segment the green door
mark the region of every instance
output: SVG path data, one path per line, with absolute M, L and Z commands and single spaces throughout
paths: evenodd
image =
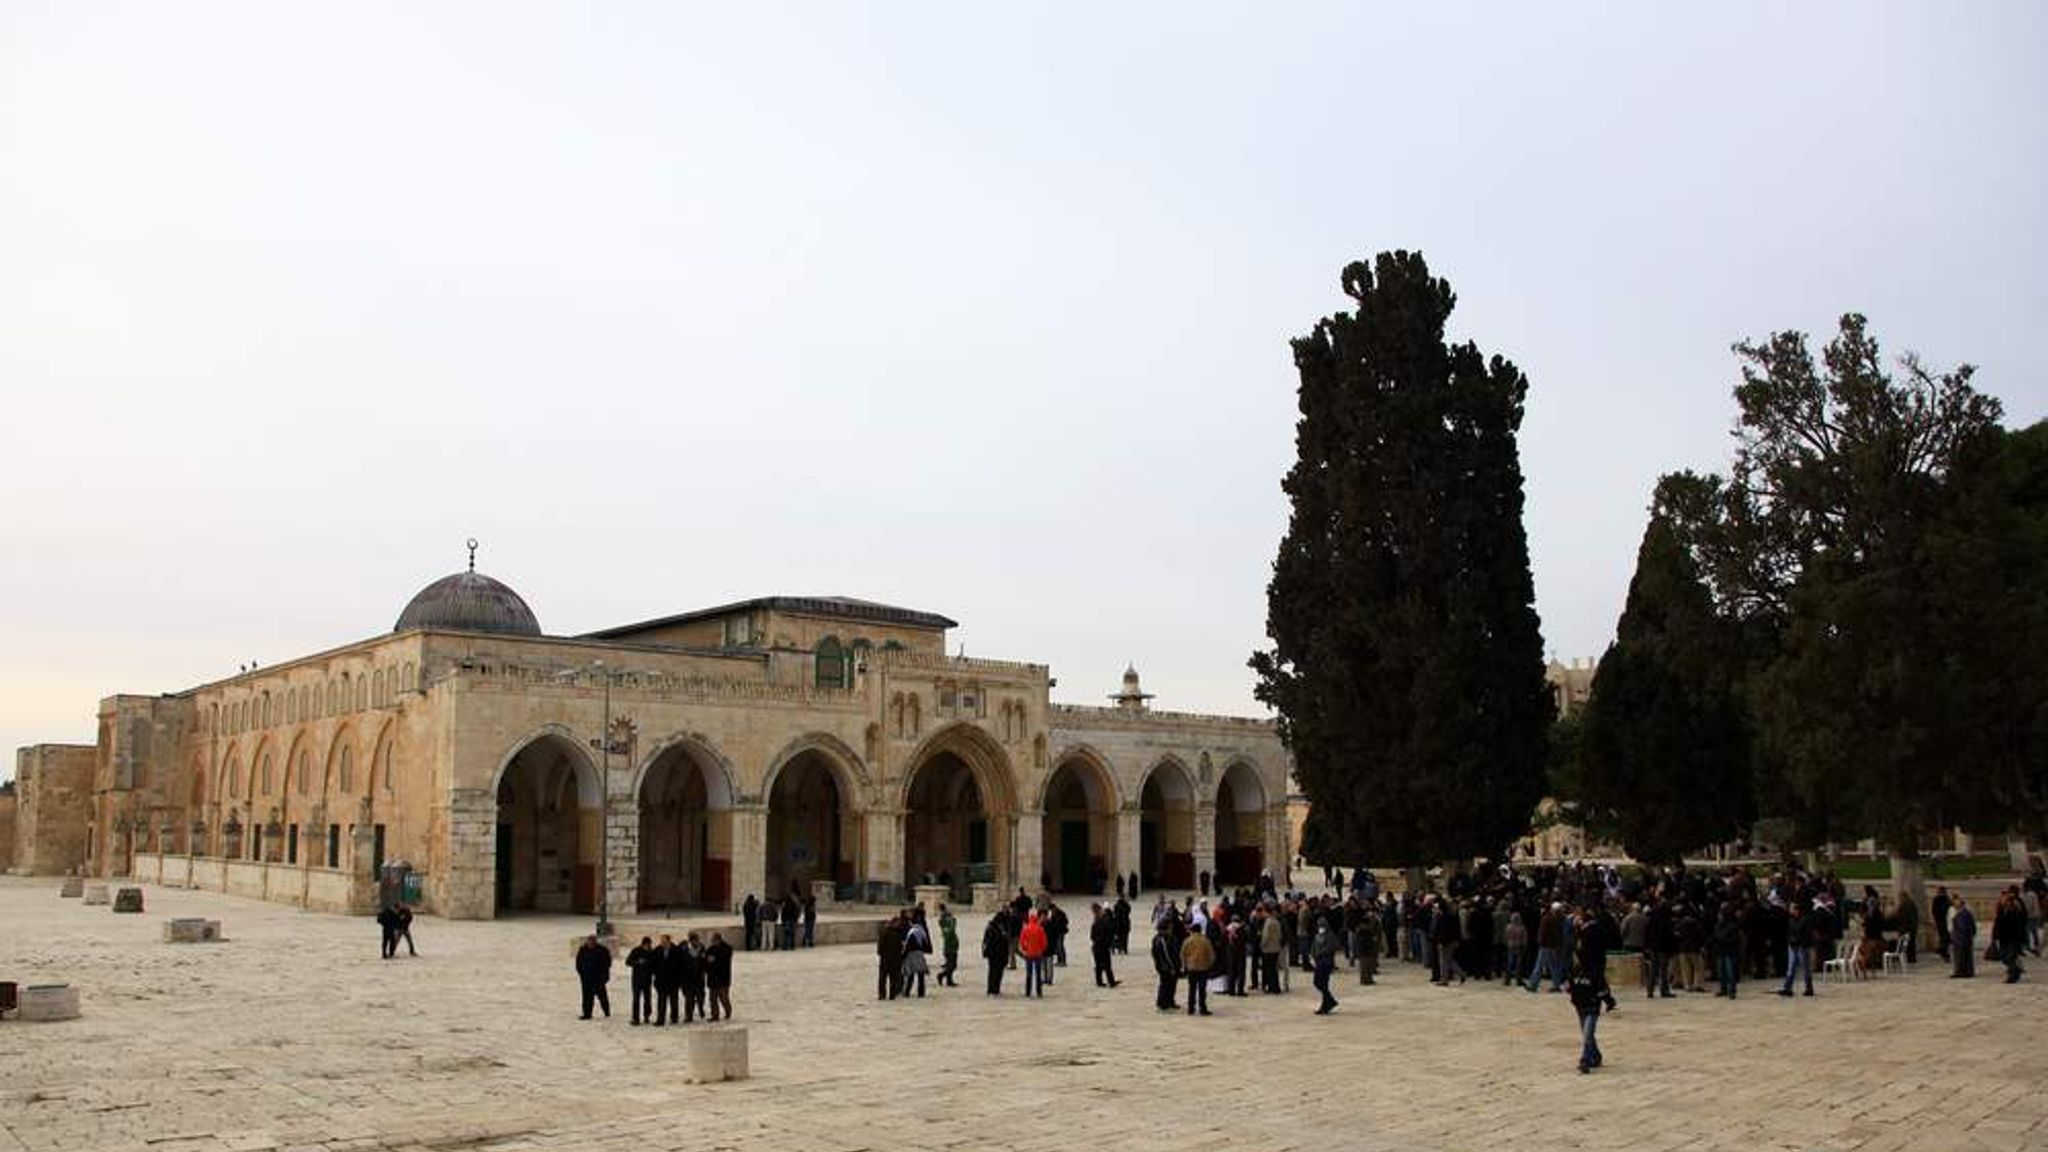
M 1060 826 L 1060 848 L 1059 875 L 1060 887 L 1067 891 L 1083 891 L 1088 883 L 1088 823 L 1084 821 L 1063 821 Z

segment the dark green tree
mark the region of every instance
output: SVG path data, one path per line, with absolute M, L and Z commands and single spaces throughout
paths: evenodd
M 1456 300 L 1447 282 L 1431 276 L 1421 254 L 1394 252 L 1345 268 L 1341 283 L 1356 309 L 1330 316 L 1292 346 L 1300 381 L 1296 462 L 1283 483 L 1293 508 L 1268 590 L 1270 648 L 1253 655 L 1258 697 L 1275 708 L 1302 788 L 1337 859 L 1414 865 L 1504 852 L 1525 830 L 1544 789 L 1548 727 L 1552 718 L 1522 520 L 1523 488 L 1516 441 L 1528 381 L 1511 363 L 1443 334 Z
M 1723 509 L 1721 544 L 1732 609 L 1771 633 L 1776 647 L 1750 683 L 1758 738 L 1779 774 L 1775 795 L 1784 801 L 1806 843 L 1871 836 L 1910 857 L 1924 832 L 2012 819 L 1996 811 L 1999 796 L 2016 792 L 2012 764 L 1995 749 L 1996 712 L 2007 697 L 1998 684 L 2017 655 L 2005 630 L 2015 596 L 2002 555 L 1999 404 L 1973 388 L 1968 366 L 1937 375 L 1907 356 L 1898 379 L 1889 373 L 1862 316 L 1851 314 L 1816 365 L 1802 334 L 1784 333 L 1735 347 L 1744 364 L 1736 462 Z
M 1585 711 L 1571 799 L 1592 834 L 1618 840 L 1634 858 L 1651 863 L 1677 863 L 1685 852 L 1743 836 L 1756 815 L 1746 714 L 1742 704 L 1739 632 L 1720 611 L 1683 529 L 1703 492 L 1699 478 L 1679 473 L 1660 482 L 1615 640 L 1600 661 Z

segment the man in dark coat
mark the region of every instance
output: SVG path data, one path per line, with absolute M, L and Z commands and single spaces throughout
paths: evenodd
M 581 1019 L 591 1019 L 593 1002 L 601 1006 L 606 1017 L 610 1015 L 608 997 L 605 986 L 608 982 L 612 959 L 610 951 L 593 936 L 586 936 L 575 957 L 575 966 L 581 990 Z
M 783 950 L 793 950 L 796 946 L 797 927 L 802 916 L 802 910 L 799 898 L 793 894 L 783 899 L 780 909 L 780 933 L 778 947 Z
M 624 961 L 629 970 L 632 996 L 631 1025 L 638 1026 L 645 1020 L 651 1021 L 654 1017 L 653 996 L 652 992 L 659 953 L 653 946 L 651 938 L 643 936 L 638 946 L 631 950 Z
M 743 924 L 743 946 L 745 950 L 752 951 L 758 947 L 760 903 L 755 895 L 749 892 L 742 904 Z
M 733 1014 L 730 995 L 733 950 L 719 932 L 714 931 L 703 958 L 704 979 L 709 991 L 709 1017 L 713 1022 L 722 1019 L 730 1020 Z
M 1961 894 L 1952 898 L 1953 912 L 1949 943 L 1953 958 L 1951 978 L 1969 978 L 1974 976 L 1976 919 Z
M 1117 987 L 1119 982 L 1113 970 L 1112 954 L 1116 939 L 1116 924 L 1114 916 L 1098 903 L 1091 905 L 1092 921 L 1090 928 L 1090 939 L 1096 987 Z
M 1151 949 L 1159 985 L 1154 1006 L 1160 1011 L 1176 1011 L 1179 1006 L 1174 997 L 1179 977 L 1179 947 L 1176 943 L 1170 918 L 1162 917 L 1155 926 L 1155 934 Z
M 1938 886 L 1930 906 L 1937 937 L 1937 953 L 1944 960 L 1949 959 L 1950 937 L 1949 918 L 1952 902 L 1946 886 Z
M 680 954 L 685 950 L 667 934 L 663 934 L 656 952 L 653 972 L 656 992 L 656 1012 L 652 1022 L 657 1026 L 681 1022 L 681 1012 L 678 1000 L 682 976 L 682 965 Z
M 894 916 L 884 924 L 879 937 L 877 946 L 878 966 L 878 999 L 885 1000 L 895 999 L 899 991 L 905 929 L 900 916 Z
M 1120 895 L 1113 907 L 1113 913 L 1115 928 L 1115 949 L 1119 954 L 1128 955 L 1131 926 L 1131 906 L 1128 900 Z
M 684 942 L 675 949 L 679 988 L 684 1010 L 683 1020 L 686 1024 L 706 1014 L 705 978 L 701 944 L 695 933 L 690 933 Z
M 380 953 L 382 959 L 394 958 L 398 935 L 398 917 L 395 907 L 387 904 L 378 912 L 377 921 L 380 927 L 382 939 Z
M 982 954 L 987 966 L 987 995 L 999 997 L 1005 969 L 1011 959 L 1013 944 L 1007 914 L 1001 910 L 992 915 L 985 929 L 982 944 Z

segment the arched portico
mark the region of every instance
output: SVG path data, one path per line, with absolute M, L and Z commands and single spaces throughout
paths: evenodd
M 765 785 L 766 829 L 765 891 L 778 894 L 794 890 L 807 895 L 809 884 L 820 880 L 851 886 L 860 872 L 860 762 L 849 748 L 829 736 L 815 735 L 796 740 L 773 759 Z
M 1167 757 L 1157 762 L 1147 773 L 1140 792 L 1140 870 L 1145 888 L 1185 889 L 1195 887 L 1195 792 L 1192 773 L 1177 758 Z
M 1047 779 L 1042 797 L 1041 860 L 1048 886 L 1055 891 L 1100 894 L 1107 886 L 1107 876 L 1118 863 L 1117 814 L 1120 804 L 1112 772 L 1100 756 L 1085 748 L 1064 752 Z
M 1228 765 L 1219 782 L 1215 808 L 1215 838 L 1216 880 L 1219 885 L 1249 885 L 1255 882 L 1264 866 L 1266 791 L 1255 770 L 1248 762 L 1237 760 Z
M 496 882 L 494 907 L 498 914 L 527 910 L 589 913 L 597 907 L 598 847 L 601 807 L 598 774 L 588 755 L 566 733 L 550 730 L 522 742 L 504 762 L 493 785 L 498 815 L 493 855 Z
M 904 816 L 904 884 L 908 886 L 948 879 L 958 886 L 986 874 L 1002 887 L 1012 883 L 1012 825 L 1016 812 L 1011 766 L 1001 747 L 976 727 L 957 723 L 932 735 L 911 759 L 900 798 Z
M 732 818 L 733 788 L 723 761 L 709 745 L 695 739 L 677 739 L 659 748 L 641 769 L 635 794 L 638 811 L 637 908 L 641 913 L 683 907 L 725 907 L 731 897 L 734 850 Z

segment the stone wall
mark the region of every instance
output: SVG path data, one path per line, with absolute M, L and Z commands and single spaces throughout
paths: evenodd
M 13 870 L 16 853 L 16 826 L 19 804 L 17 796 L 11 789 L 0 793 L 0 872 Z
M 34 875 L 61 875 L 85 868 L 88 857 L 93 779 L 97 749 L 89 745 L 37 745 L 19 749 L 16 763 L 15 870 Z

